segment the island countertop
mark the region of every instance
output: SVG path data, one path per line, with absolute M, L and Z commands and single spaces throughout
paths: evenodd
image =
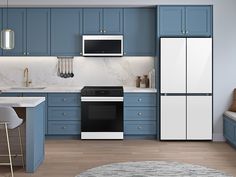
M 39 105 L 40 104 L 45 101 L 45 97 L 0 97 L 0 106 L 4 106 L 17 107 L 35 107 Z

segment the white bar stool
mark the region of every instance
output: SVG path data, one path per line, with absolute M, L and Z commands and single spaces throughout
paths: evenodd
M 8 150 L 8 155 L 0 155 L 1 156 L 8 156 L 9 158 L 9 163 L 0 163 L 0 165 L 9 165 L 10 167 L 11 173 L 11 177 L 14 177 L 12 163 L 12 156 L 21 156 L 23 168 L 24 166 L 24 159 L 22 142 L 21 135 L 21 131 L 19 126 L 23 123 L 23 120 L 20 118 L 19 118 L 14 109 L 10 107 L 0 106 L 0 129 L 5 129 L 6 135 L 7 144 Z M 21 154 L 16 155 L 12 155 L 11 153 L 10 146 L 9 137 L 8 133 L 8 129 L 16 129 L 14 128 L 18 128 L 18 132 L 20 147 Z

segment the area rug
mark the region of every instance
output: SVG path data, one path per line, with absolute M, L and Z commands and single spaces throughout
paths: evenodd
M 76 176 L 77 177 L 234 177 L 222 172 L 201 166 L 189 164 L 175 162 L 159 161 L 142 161 L 140 162 L 133 162 L 117 163 L 105 165 L 90 169 Z

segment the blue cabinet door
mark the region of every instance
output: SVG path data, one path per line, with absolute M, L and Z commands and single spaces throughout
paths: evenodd
M 186 7 L 186 34 L 190 36 L 211 36 L 212 26 L 211 6 L 188 6 L 190 7 Z
M 19 56 L 26 55 L 26 9 L 19 8 L 13 9 L 15 8 L 9 8 L 8 11 L 8 19 L 7 16 L 7 10 L 5 9 L 3 9 L 3 28 L 9 28 L 13 30 L 15 34 L 15 45 L 14 49 L 10 50 L 5 50 L 3 51 L 3 55 L 12 56 Z
M 123 9 L 122 9 L 107 8 L 103 9 L 103 29 L 104 34 L 123 34 Z
M 161 6 L 159 10 L 159 31 L 161 36 L 180 36 L 184 35 L 185 31 L 185 8 L 181 6 Z
M 60 55 L 63 56 L 79 56 L 82 50 L 81 49 L 82 38 L 81 34 L 82 22 L 82 10 L 80 9 L 51 9 L 51 55 L 56 56 Z
M 154 8 L 127 8 L 125 9 L 124 10 L 124 54 L 130 56 L 154 56 L 155 54 L 155 44 L 156 38 L 155 31 L 156 27 L 155 18 L 156 14 Z
M 27 55 L 36 56 L 49 56 L 50 54 L 50 9 L 27 9 Z
M 102 9 L 92 8 L 85 8 L 87 9 L 83 9 L 83 34 L 103 34 L 103 27 L 102 23 L 103 13 Z
M 0 29 L 1 31 L 3 27 L 2 22 L 3 24 L 2 15 L 2 11 L 4 10 L 0 9 Z M 2 49 L 0 47 L 0 55 L 2 55 Z

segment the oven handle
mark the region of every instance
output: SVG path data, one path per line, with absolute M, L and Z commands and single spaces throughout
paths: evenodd
M 84 102 L 123 102 L 123 97 L 81 97 L 81 101 Z

